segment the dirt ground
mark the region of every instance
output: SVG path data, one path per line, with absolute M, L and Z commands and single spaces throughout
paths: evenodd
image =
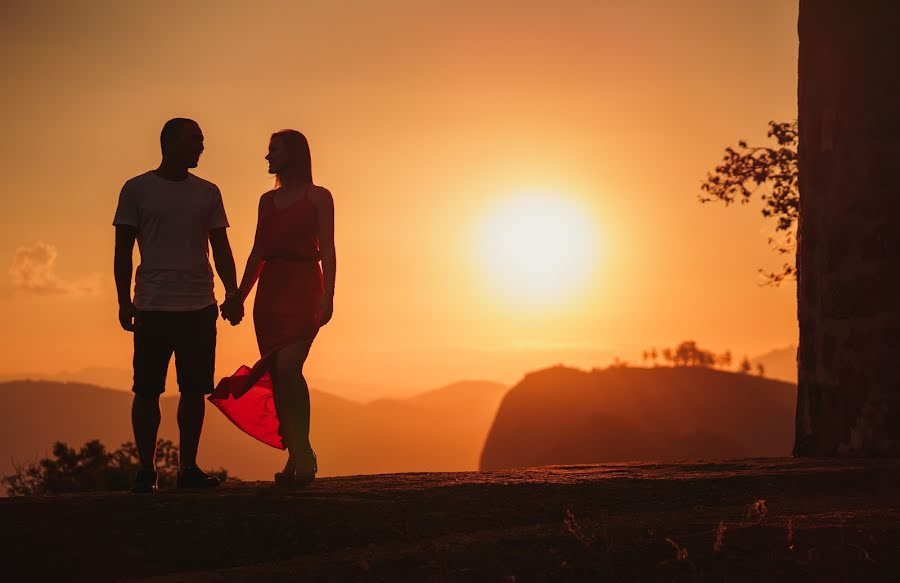
M 758 459 L 722 462 L 648 463 L 560 466 L 501 472 L 379 475 L 321 479 L 306 490 L 280 490 L 265 482 L 230 484 L 214 492 L 163 491 L 153 496 L 112 493 L 0 500 L 0 555 L 4 580 L 123 580 L 154 579 L 170 581 L 570 581 L 900 581 L 900 460 L 826 460 Z

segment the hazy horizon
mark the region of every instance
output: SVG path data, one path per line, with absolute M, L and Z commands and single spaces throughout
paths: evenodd
M 515 385 L 527 375 L 539 370 L 543 370 L 566 363 L 547 363 L 546 365 L 522 372 L 511 382 L 498 381 L 493 379 L 459 378 L 451 382 L 435 386 L 424 386 L 406 385 L 402 383 L 380 384 L 349 378 L 309 378 L 308 383 L 312 389 L 361 404 L 365 404 L 381 399 L 406 399 L 449 388 L 461 383 L 476 382 L 503 385 L 508 389 Z M 79 370 L 47 372 L 22 371 L 11 373 L 0 373 L 0 383 L 21 380 L 42 380 L 91 384 L 99 387 L 130 392 L 132 370 L 126 368 L 106 367 L 87 367 Z M 753 368 L 749 374 L 758 375 L 757 364 L 764 364 L 764 378 L 796 384 L 795 347 L 784 347 L 750 358 Z M 176 396 L 178 391 L 174 365 L 170 365 L 165 396 Z M 672 365 L 659 359 L 655 362 L 627 362 L 628 366 L 636 368 L 668 367 Z M 728 367 L 712 367 L 723 371 L 738 372 L 740 357 L 736 357 L 734 362 Z M 610 362 L 603 366 L 587 367 L 568 367 L 580 370 L 602 369 Z

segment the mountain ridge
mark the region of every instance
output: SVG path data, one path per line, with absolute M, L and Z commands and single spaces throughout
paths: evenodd
M 558 366 L 530 373 L 506 393 L 484 446 L 480 468 L 486 470 L 573 463 L 599 463 L 642 460 L 707 459 L 778 456 L 788 455 L 792 448 L 796 386 L 785 382 L 737 373 L 698 367 L 624 367 L 584 370 Z

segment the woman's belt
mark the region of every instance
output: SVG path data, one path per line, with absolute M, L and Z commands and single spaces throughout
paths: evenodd
M 264 261 L 269 262 L 316 262 L 320 261 L 320 257 L 288 257 L 278 256 L 276 257 L 270 257 L 264 258 Z

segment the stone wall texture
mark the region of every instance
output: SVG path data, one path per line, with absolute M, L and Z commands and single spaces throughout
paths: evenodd
M 801 0 L 799 23 L 799 185 L 801 196 L 798 260 L 799 377 L 795 456 L 900 456 L 900 0 Z

